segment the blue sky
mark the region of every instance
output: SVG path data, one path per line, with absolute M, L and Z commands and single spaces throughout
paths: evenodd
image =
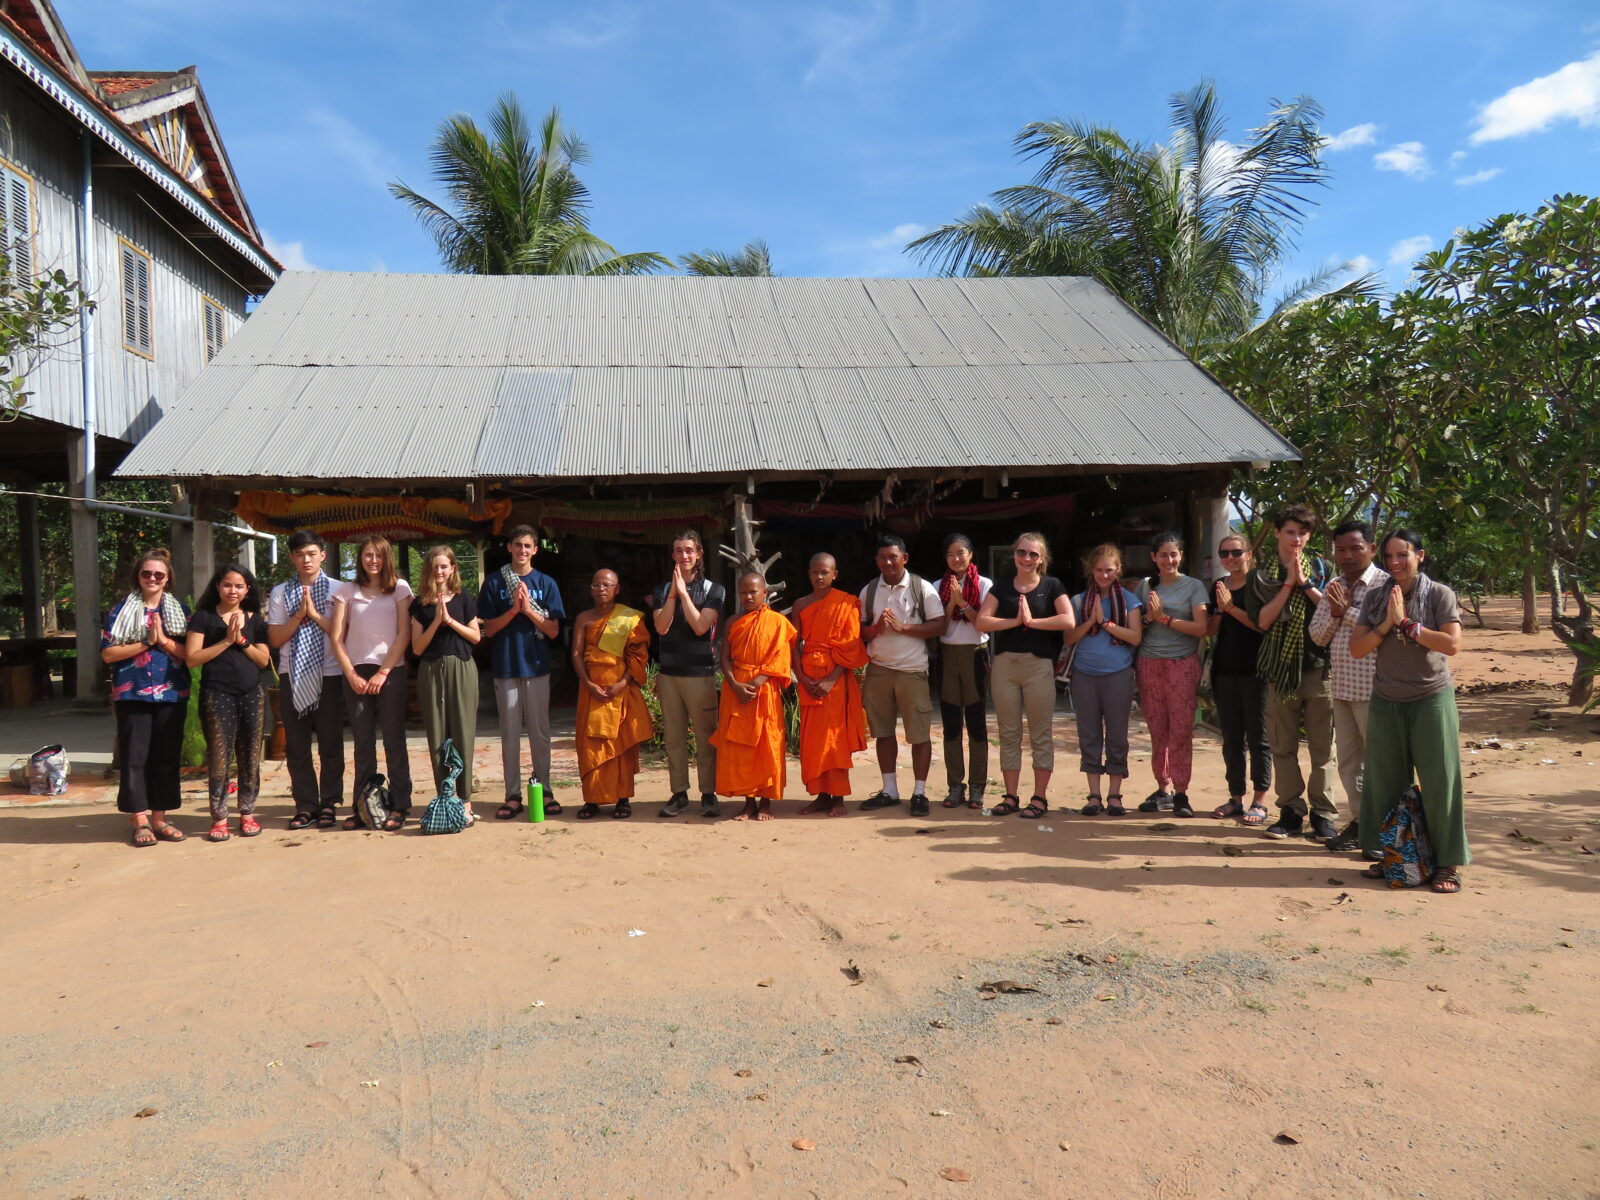
M 1352 259 L 1402 278 L 1413 255 L 1448 239 L 1453 229 L 1566 192 L 1600 187 L 1600 6 L 1593 0 L 1246 0 L 975 3 L 971 0 L 851 0 L 798 4 L 761 0 L 590 0 L 580 5 L 487 0 L 452 7 L 401 0 L 284 0 L 252 5 L 203 0 L 56 0 L 65 25 L 90 69 L 173 68 L 195 63 L 256 218 L 287 265 L 350 270 L 438 271 L 433 242 L 383 186 L 394 177 L 431 193 L 426 151 L 440 119 L 458 110 L 482 118 L 498 93 L 513 90 L 534 114 L 556 104 L 593 153 L 581 175 L 594 193 L 592 228 L 622 250 L 677 254 L 765 237 L 781 274 L 910 275 L 927 273 L 900 251 L 907 239 L 1032 174 L 1010 147 L 1024 122 L 1054 117 L 1088 119 L 1148 141 L 1163 137 L 1169 94 L 1213 77 L 1237 132 L 1260 120 L 1272 99 L 1308 94 L 1324 105 L 1333 177 L 1285 275 Z

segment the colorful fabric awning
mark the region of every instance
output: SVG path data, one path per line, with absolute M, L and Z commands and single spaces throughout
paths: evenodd
M 553 534 L 567 533 L 614 541 L 630 541 L 651 544 L 668 544 L 675 533 L 687 527 L 699 528 L 703 535 L 714 532 L 728 522 L 724 500 L 721 493 L 653 501 L 631 500 L 566 500 L 546 499 L 519 502 L 516 507 L 516 517 Z
M 243 491 L 234 511 L 248 525 L 263 533 L 288 534 L 300 529 L 311 529 L 329 541 L 356 541 L 369 536 L 382 536 L 394 542 L 478 538 L 500 533 L 512 509 L 511 501 L 500 499 L 486 501 L 477 515 L 460 499 L 398 496 L 376 497 L 347 497 L 327 495 L 297 495 L 260 491 Z

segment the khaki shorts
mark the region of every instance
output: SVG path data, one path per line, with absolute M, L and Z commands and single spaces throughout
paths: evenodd
M 898 671 L 869 662 L 862 688 L 862 695 L 870 733 L 875 738 L 891 738 L 895 736 L 896 715 L 902 722 L 908 744 L 916 745 L 930 742 L 933 705 L 926 673 L 917 673 Z

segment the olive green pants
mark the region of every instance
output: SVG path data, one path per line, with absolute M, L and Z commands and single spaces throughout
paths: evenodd
M 1421 802 L 1436 863 L 1441 867 L 1459 867 L 1471 862 L 1464 820 L 1464 789 L 1459 747 L 1459 718 L 1453 691 L 1449 687 L 1434 695 L 1411 701 L 1390 701 L 1373 694 L 1369 707 L 1359 832 L 1364 850 L 1379 851 L 1380 824 L 1403 792 L 1415 782 L 1420 788 Z
M 470 799 L 473 791 L 473 755 L 479 695 L 478 669 L 474 661 L 450 656 L 421 660 L 418 667 L 418 695 L 433 768 L 436 792 L 442 788 L 443 778 L 439 753 L 444 741 L 450 738 L 464 765 L 455 787 L 456 795 L 464 801 Z

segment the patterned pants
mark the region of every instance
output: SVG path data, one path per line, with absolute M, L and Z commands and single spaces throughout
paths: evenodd
M 1199 655 L 1193 654 L 1177 659 L 1139 657 L 1136 664 L 1141 706 L 1152 741 L 1152 772 L 1158 784 L 1170 781 L 1174 792 L 1186 793 L 1192 776 L 1193 729 L 1201 671 Z
M 244 694 L 234 694 L 211 687 L 202 687 L 199 700 L 199 712 L 207 744 L 208 787 L 211 816 L 214 823 L 226 820 L 228 815 L 228 789 L 231 770 L 236 758 L 238 777 L 238 809 L 241 816 L 253 814 L 259 790 L 262 740 L 265 712 L 265 689 L 259 686 Z

